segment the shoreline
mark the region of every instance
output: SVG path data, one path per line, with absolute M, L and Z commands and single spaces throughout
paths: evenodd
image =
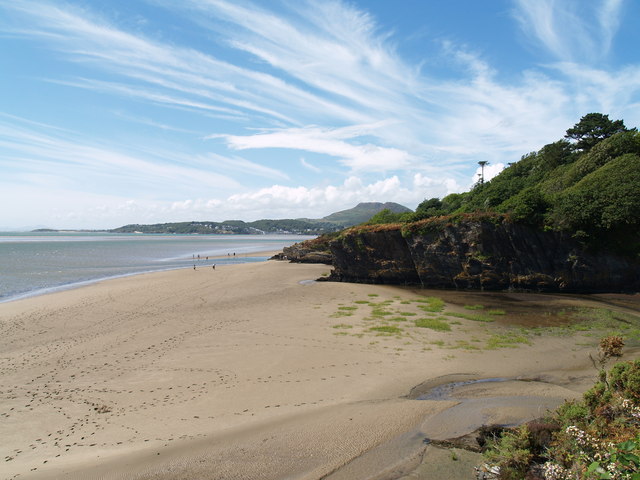
M 0 304 L 10 302 L 31 298 L 43 295 L 47 295 L 88 286 L 105 281 L 116 280 L 116 279 L 148 274 L 153 273 L 159 273 L 184 269 L 191 269 L 194 262 L 206 262 L 210 260 L 225 259 L 233 259 L 252 258 L 256 257 L 260 258 L 264 257 L 264 260 L 258 260 L 258 262 L 267 260 L 280 251 L 269 250 L 267 251 L 262 251 L 242 253 L 231 256 L 221 255 L 198 258 L 181 257 L 179 258 L 191 264 L 177 267 L 170 267 L 165 269 L 143 270 L 130 273 L 125 273 L 92 279 L 79 281 L 51 287 L 40 288 L 9 296 L 5 298 L 0 298 Z M 230 265 L 228 262 L 220 265 L 216 264 L 217 267 L 225 267 Z M 205 265 L 201 263 L 200 267 L 210 267 L 211 263 Z M 240 261 L 236 263 L 246 263 Z M 198 267 L 198 263 L 194 264 Z
M 427 291 L 391 286 L 308 281 L 327 273 L 330 266 L 313 264 L 274 262 L 244 263 L 223 269 L 181 269 L 107 280 L 81 288 L 0 304 L 2 373 L 6 381 L 0 395 L 5 444 L 1 446 L 0 469 L 5 478 L 222 479 L 234 478 L 371 479 L 388 467 L 399 468 L 408 457 L 416 467 L 416 441 L 422 435 L 434 439 L 485 420 L 508 420 L 536 413 L 541 399 L 550 406 L 580 395 L 596 377 L 588 357 L 587 338 L 543 334 L 525 343 L 494 349 L 486 347 L 497 331 L 507 336 L 509 323 L 530 322 L 525 313 L 541 314 L 544 307 L 559 310 L 575 304 L 597 305 L 597 301 L 564 296 Z M 449 314 L 465 311 L 462 305 L 471 302 L 495 303 L 498 297 L 523 311 L 523 316 L 508 313 L 490 324 L 450 316 L 448 332 L 416 327 L 412 324 L 429 294 L 443 297 Z M 545 381 L 464 386 L 455 398 L 420 400 L 409 399 L 411 389 L 427 382 L 439 382 L 459 373 L 476 378 L 532 376 Z M 387 309 L 406 319 L 375 318 L 375 309 Z M 639 354 L 636 346 L 624 358 Z M 384 325 L 399 327 L 391 329 L 374 330 Z

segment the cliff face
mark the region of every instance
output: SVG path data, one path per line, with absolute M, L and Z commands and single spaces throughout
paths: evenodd
M 541 232 L 526 226 L 504 222 L 476 221 L 464 221 L 459 223 L 434 226 L 429 224 L 416 225 L 402 232 L 400 226 L 390 226 L 352 229 L 330 244 L 334 268 L 330 280 L 375 283 L 416 284 L 431 288 L 446 288 L 500 290 L 511 289 L 558 292 L 589 292 L 638 291 L 640 287 L 640 263 L 609 254 L 591 254 L 583 250 L 569 236 L 554 232 Z

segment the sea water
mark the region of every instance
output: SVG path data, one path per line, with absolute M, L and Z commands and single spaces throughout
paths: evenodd
M 268 257 L 251 255 L 258 252 L 275 251 L 312 237 L 293 235 L 172 235 L 35 232 L 31 233 L 0 233 L 0 302 L 68 288 L 109 278 L 155 271 L 206 266 L 265 261 Z

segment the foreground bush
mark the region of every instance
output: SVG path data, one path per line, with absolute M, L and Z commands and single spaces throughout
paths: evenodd
M 489 464 L 494 465 L 498 478 L 508 480 L 586 480 L 591 479 L 640 480 L 640 360 L 616 363 L 609 372 L 601 371 L 600 380 L 594 387 L 585 393 L 582 400 L 567 402 L 561 406 L 544 422 L 532 422 L 505 433 L 486 453 Z M 612 347 L 604 353 L 620 354 L 616 339 L 601 342 L 601 356 L 604 349 Z

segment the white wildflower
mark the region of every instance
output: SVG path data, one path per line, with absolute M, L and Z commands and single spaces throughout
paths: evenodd
M 546 462 L 542 467 L 545 479 L 548 480 L 567 480 L 569 477 L 569 471 L 560 465 L 550 462 Z

